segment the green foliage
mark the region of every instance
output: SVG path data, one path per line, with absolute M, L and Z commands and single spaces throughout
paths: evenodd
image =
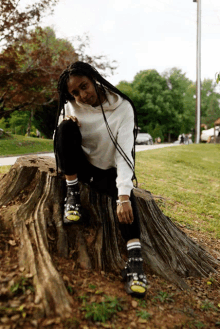
M 10 287 L 11 292 L 15 295 L 22 294 L 24 294 L 28 289 L 32 291 L 33 293 L 34 291 L 34 290 L 33 286 L 32 286 L 27 278 L 21 277 L 22 278 L 18 278 L 20 279 Z
M 16 127 L 20 127 L 22 135 L 24 128 L 27 124 L 27 117 L 30 110 L 34 112 L 42 109 L 46 111 L 48 106 L 50 107 L 55 100 L 57 109 L 57 93 L 56 91 L 58 79 L 64 67 L 65 67 L 73 61 L 78 59 L 73 46 L 67 40 L 56 38 L 55 32 L 50 28 L 42 29 L 39 27 L 29 33 L 28 37 L 24 37 L 19 41 L 19 45 L 15 42 L 3 51 L 0 55 L 0 76 L 1 74 L 0 90 L 2 97 L 1 101 L 2 109 L 0 116 L 10 116 L 15 110 L 19 114 L 11 118 L 11 125 L 16 123 Z M 54 123 L 56 114 L 55 110 L 52 122 Z M 27 114 L 22 114 L 23 110 Z M 53 135 L 51 130 L 50 135 Z M 18 122 L 20 116 L 20 123 Z
M 157 123 L 155 127 L 153 128 L 152 129 L 152 124 L 151 124 L 148 126 L 147 127 L 146 131 L 148 131 L 148 132 L 152 137 L 155 142 L 155 139 L 159 137 L 161 138 L 161 142 L 164 142 L 164 136 L 163 131 L 161 126 Z
M 44 139 L 38 138 L 26 137 L 17 135 L 13 135 L 8 138 L 1 140 L 0 147 L 0 155 L 3 156 L 26 154 L 30 153 L 41 152 L 53 152 L 53 141 L 51 140 Z
M 72 295 L 74 292 L 73 288 L 71 288 L 73 287 L 68 285 L 67 288 L 68 292 Z
M 139 310 L 141 311 L 137 310 L 136 313 L 137 316 L 143 319 L 148 320 L 151 316 L 152 315 L 145 310 Z
M 81 300 L 84 306 L 86 303 L 86 302 L 89 298 L 89 296 L 85 295 L 80 296 L 76 297 Z
M 154 297 L 154 301 L 160 300 L 159 301 L 162 303 L 170 302 L 174 302 L 174 300 L 172 298 L 173 294 L 170 294 L 166 292 L 160 291 L 157 296 Z
M 211 309 L 216 310 L 218 309 L 213 305 L 213 303 L 207 300 L 204 300 L 201 305 L 201 309 L 204 311 L 207 311 Z
M 90 284 L 88 285 L 89 289 L 96 289 L 96 285 Z
M 5 131 L 7 126 L 7 122 L 5 118 L 1 118 L 3 119 L 0 119 L 0 128 L 4 130 Z
M 117 87 L 128 96 L 132 99 L 137 109 L 139 126 L 142 132 L 150 133 L 154 138 L 159 136 L 162 140 L 168 140 L 168 136 L 171 136 L 171 139 L 177 139 L 178 135 L 185 133 L 192 133 L 195 125 L 196 84 L 186 77 L 186 74 L 177 68 L 173 68 L 165 72 L 161 75 L 155 70 L 146 70 L 139 72 L 131 83 L 124 81 L 120 82 Z M 202 123 L 212 124 L 220 115 L 220 110 L 218 102 L 220 95 L 215 92 L 216 83 L 214 83 L 210 80 L 204 80 L 202 86 Z
M 105 296 L 105 300 L 103 302 L 99 303 L 94 303 L 96 302 L 90 303 L 86 303 L 84 307 L 81 307 L 82 311 L 85 311 L 85 319 L 90 319 L 96 322 L 105 322 L 110 319 L 113 315 L 122 310 L 122 307 L 119 301 L 116 297 L 113 297 Z
M 136 298 L 137 303 L 138 301 L 138 306 L 142 307 L 146 307 L 147 305 L 146 301 L 144 299 L 140 299 Z
M 25 135 L 28 124 L 28 122 L 30 118 L 30 111 L 22 111 L 24 112 L 15 111 L 15 112 L 11 114 L 9 121 L 9 125 L 11 129 L 14 134 Z
M 220 108 L 219 106 L 220 96 L 219 94 L 215 92 L 215 89 L 217 84 L 210 79 L 205 79 L 202 83 L 201 94 L 201 122 L 208 125 L 208 127 L 213 127 L 214 125 L 214 121 L 220 117 Z
M 195 323 L 195 327 L 198 329 L 201 329 L 205 327 L 205 325 L 201 322 L 200 321 Z

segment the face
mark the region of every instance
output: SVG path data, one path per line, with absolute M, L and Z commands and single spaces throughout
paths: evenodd
M 88 77 L 84 76 L 70 76 L 70 77 L 67 83 L 68 92 L 74 97 L 76 101 L 93 106 L 98 106 L 99 104 L 98 96 L 97 95 L 94 84 L 93 83 Z

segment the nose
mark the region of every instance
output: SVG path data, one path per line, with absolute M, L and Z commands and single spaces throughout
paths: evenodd
M 84 101 L 86 100 L 87 96 L 87 94 L 85 90 L 81 90 L 80 95 L 81 100 Z

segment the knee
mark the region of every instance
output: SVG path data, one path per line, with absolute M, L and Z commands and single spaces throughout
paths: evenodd
M 61 132 L 69 130 L 74 131 L 74 130 L 78 130 L 78 126 L 76 122 L 75 122 L 70 119 L 68 120 L 63 120 L 59 126 L 58 125 L 58 130 Z
M 76 140 L 80 142 L 81 142 L 81 134 L 78 126 L 76 122 L 74 122 L 71 120 L 63 120 L 61 124 L 59 125 L 57 129 L 57 133 L 58 139 L 63 139 Z

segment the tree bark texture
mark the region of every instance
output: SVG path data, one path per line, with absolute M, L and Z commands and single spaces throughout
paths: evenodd
M 25 268 L 26 273 L 32 273 L 35 287 L 35 303 L 42 303 L 45 315 L 48 316 L 56 314 L 62 317 L 71 313 L 73 302 L 66 289 L 62 278 L 53 263 L 51 255 L 55 253 L 62 257 L 67 257 L 72 252 L 79 267 L 87 269 L 118 272 L 125 266 L 126 248 L 118 227 L 115 200 L 108 196 L 100 194 L 83 184 L 80 185 L 81 200 L 83 209 L 84 223 L 64 227 L 62 222 L 63 204 L 65 193 L 65 181 L 61 174 L 56 175 L 55 160 L 49 157 L 40 157 L 32 155 L 19 158 L 0 182 L 0 206 L 4 205 L 8 207 L 17 206 L 13 216 L 14 231 L 20 242 L 20 250 L 19 255 L 20 267 Z M 160 210 L 150 192 L 140 189 L 135 189 L 134 193 L 140 216 L 142 250 L 146 269 L 146 273 L 154 273 L 173 283 L 183 290 L 189 288 L 183 278 L 190 276 L 206 277 L 211 272 L 215 272 L 220 263 L 200 246 L 191 239 L 183 232 Z

